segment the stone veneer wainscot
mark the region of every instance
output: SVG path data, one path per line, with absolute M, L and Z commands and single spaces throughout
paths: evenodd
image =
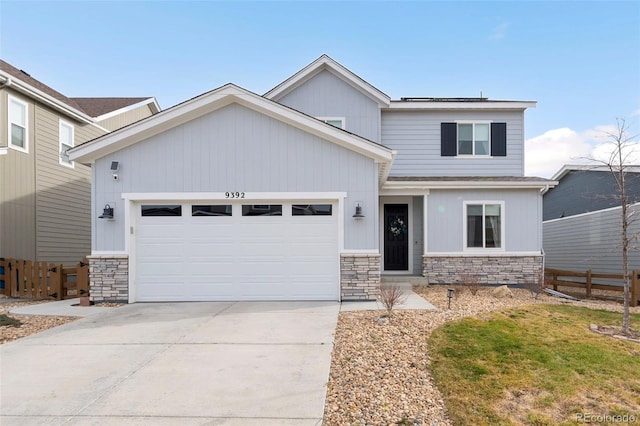
M 543 256 L 512 256 L 508 255 L 500 256 L 434 256 L 424 255 L 423 260 L 423 275 L 428 278 L 429 284 L 451 284 L 460 283 L 460 274 L 473 274 L 477 275 L 481 284 L 526 284 L 533 283 L 541 276 L 543 265 Z
M 380 278 L 380 254 L 374 253 L 342 253 L 340 261 L 341 300 L 375 300 L 379 294 Z
M 97 302 L 128 302 L 129 294 L 129 280 L 128 274 L 129 260 L 127 255 L 92 255 L 88 257 L 89 262 L 90 288 L 90 300 Z

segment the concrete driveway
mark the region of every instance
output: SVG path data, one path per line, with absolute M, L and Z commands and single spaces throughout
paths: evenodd
M 158 425 L 319 425 L 322 421 L 334 334 L 340 305 L 336 302 L 204 302 L 200 303 L 165 303 L 128 305 L 79 320 L 0 347 L 0 425 L 110 425 L 133 424 Z

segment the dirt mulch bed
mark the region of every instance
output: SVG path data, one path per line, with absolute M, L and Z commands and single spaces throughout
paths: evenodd
M 9 299 L 3 299 L 0 304 L 0 315 L 4 315 L 19 322 L 18 326 L 10 325 L 0 326 L 0 344 L 4 344 L 45 330 L 54 327 L 76 320 L 78 317 L 52 316 L 38 316 L 10 314 L 9 311 L 14 308 L 41 303 L 49 302 L 45 300 L 35 301 L 31 300 Z
M 383 312 L 346 312 L 340 314 L 336 333 L 324 415 L 324 425 L 394 425 L 398 424 L 425 425 L 450 425 L 441 394 L 434 385 L 428 369 L 430 363 L 427 340 L 433 330 L 446 322 L 468 316 L 530 304 L 549 303 L 565 303 L 622 312 L 622 305 L 605 301 L 572 302 L 542 294 L 535 298 L 528 289 L 511 289 L 513 297 L 497 298 L 491 294 L 491 289 L 483 288 L 474 296 L 466 288 L 458 287 L 451 302 L 451 310 L 447 309 L 447 286 L 418 286 L 413 289 L 439 309 L 435 312 L 425 311 L 395 311 L 389 322 L 379 320 Z M 640 312 L 640 308 L 636 307 L 631 312 Z

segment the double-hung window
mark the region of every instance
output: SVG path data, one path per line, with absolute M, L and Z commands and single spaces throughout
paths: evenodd
M 504 202 L 473 202 L 464 202 L 465 220 L 465 249 L 489 249 L 504 250 Z
M 8 98 L 8 144 L 11 148 L 28 153 L 28 105 L 14 97 L 10 96 Z
M 73 125 L 62 120 L 59 120 L 59 164 L 69 167 L 74 167 L 74 162 L 70 160 L 67 151 L 74 147 L 74 127 Z
M 490 134 L 490 123 L 458 123 L 458 155 L 464 155 L 487 156 L 491 155 Z

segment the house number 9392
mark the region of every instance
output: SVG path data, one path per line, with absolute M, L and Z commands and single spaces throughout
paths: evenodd
M 245 198 L 245 193 L 243 192 L 225 192 L 225 198 L 230 199 L 241 199 Z

